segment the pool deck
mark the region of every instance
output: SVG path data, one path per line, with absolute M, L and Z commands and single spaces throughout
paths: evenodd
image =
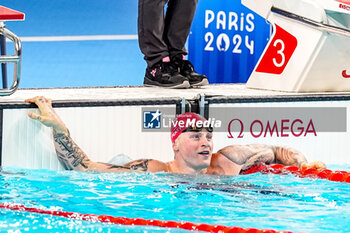
M 37 96 L 45 96 L 52 99 L 55 102 L 65 102 L 69 103 L 76 102 L 98 102 L 129 101 L 144 103 L 156 100 L 160 101 L 164 100 L 168 100 L 178 101 L 184 98 L 185 100 L 198 99 L 201 94 L 213 100 L 229 100 L 256 102 L 262 102 L 270 100 L 285 101 L 305 101 L 336 100 L 350 100 L 350 92 L 336 92 L 314 93 L 296 93 L 275 91 L 251 89 L 246 88 L 244 84 L 212 84 L 201 88 L 179 89 L 155 88 L 151 87 L 135 86 L 105 87 L 92 87 L 70 88 L 19 89 L 13 94 L 9 96 L 0 96 L 0 105 L 22 104 L 25 99 Z

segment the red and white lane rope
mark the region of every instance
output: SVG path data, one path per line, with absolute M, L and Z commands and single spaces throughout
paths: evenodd
M 307 169 L 303 169 L 293 166 L 286 166 L 278 164 L 274 164 L 272 165 L 257 165 L 250 168 L 246 170 L 241 172 L 240 174 L 250 174 L 259 172 L 265 174 L 292 174 L 298 177 L 303 178 L 307 178 L 326 179 L 332 181 L 339 182 L 343 182 L 350 183 L 350 172 L 342 171 L 334 171 L 327 169 L 315 169 L 311 168 Z
M 218 233 L 293 233 L 289 231 L 279 231 L 266 229 L 262 230 L 251 228 L 230 227 L 221 225 L 197 224 L 189 222 L 181 221 L 182 222 L 156 220 L 152 219 L 150 220 L 138 218 L 116 217 L 105 215 L 84 214 L 73 212 L 69 212 L 53 210 L 48 210 L 23 206 L 25 205 L 10 203 L 0 203 L 0 209 L 5 209 L 21 211 L 34 213 L 45 214 L 73 219 L 86 220 L 86 221 L 119 224 L 123 225 L 144 226 L 151 226 L 167 228 L 174 228 L 187 230 L 194 231 L 198 231 Z

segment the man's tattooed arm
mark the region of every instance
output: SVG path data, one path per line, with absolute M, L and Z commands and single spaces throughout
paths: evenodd
M 149 168 L 149 162 L 154 160 L 146 159 L 141 159 L 139 160 L 133 161 L 121 166 L 119 165 L 117 165 L 102 163 L 106 165 L 108 169 L 119 169 L 127 171 L 128 170 L 132 171 L 136 171 L 147 172 Z
M 272 146 L 259 144 L 251 144 L 249 145 L 234 145 L 228 146 L 218 151 L 220 152 L 217 153 L 220 153 L 236 164 L 241 165 L 243 165 L 243 168 L 249 167 L 254 164 L 261 162 L 266 163 L 273 163 L 275 160 L 274 150 L 273 150 Z
M 117 166 L 109 164 L 95 162 L 91 161 L 88 157 L 71 138 L 68 130 L 61 118 L 52 107 L 51 99 L 41 96 L 37 96 L 26 100 L 24 102 L 37 104 L 40 114 L 33 112 L 29 112 L 28 115 L 31 119 L 38 121 L 44 125 L 53 129 L 54 145 L 59 160 L 65 168 L 70 170 L 85 171 L 107 172 L 130 171 L 147 171 L 152 172 L 163 171 L 167 171 L 167 165 L 161 162 L 154 160 L 138 160 L 122 166 Z
M 59 160 L 64 167 L 68 170 L 86 171 L 105 172 L 113 172 L 132 171 L 151 172 L 162 171 L 166 171 L 166 167 L 164 163 L 154 160 L 146 159 L 133 161 L 122 166 L 105 163 L 91 161 L 88 157 L 70 137 L 69 133 L 58 133 L 54 131 L 54 142 L 57 155 Z
M 291 148 L 282 147 L 259 144 L 251 144 L 249 145 L 233 145 L 224 148 L 218 151 L 220 153 L 235 163 L 241 165 L 245 168 L 257 163 L 261 162 L 269 164 L 274 163 L 282 164 L 288 166 L 294 166 L 301 167 L 304 165 L 308 164 L 307 160 L 303 154 Z
M 54 142 L 56 152 L 58 159 L 64 167 L 65 169 L 70 170 L 74 170 L 83 171 L 88 170 L 91 163 L 90 159 L 87 156 L 77 145 L 72 139 L 69 134 L 70 133 L 63 134 L 65 133 L 58 133 L 54 130 L 53 132 Z
M 275 146 L 273 148 L 275 152 L 276 163 L 277 163 L 289 166 L 295 166 L 300 167 L 304 164 L 306 164 L 308 163 L 306 158 L 303 154 L 299 152 L 294 149 L 290 148 Z

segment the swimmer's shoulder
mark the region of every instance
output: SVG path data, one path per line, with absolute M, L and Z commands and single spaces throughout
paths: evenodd
M 168 172 L 168 167 L 166 163 L 156 160 L 150 159 L 149 162 L 148 167 L 148 171 L 151 172 L 160 172 L 165 171 L 163 172 Z
M 234 163 L 228 159 L 220 153 L 213 153 L 212 156 L 210 165 L 207 170 L 207 174 L 218 175 L 238 175 L 241 168 L 241 166 Z

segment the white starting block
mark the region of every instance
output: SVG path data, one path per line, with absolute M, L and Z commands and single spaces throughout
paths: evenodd
M 9 95 L 15 92 L 19 85 L 21 69 L 21 60 L 22 48 L 20 39 L 13 33 L 5 27 L 5 21 L 24 20 L 25 16 L 24 13 L 19 12 L 2 6 L 0 6 L 0 36 L 1 46 L 2 52 L 0 58 L 0 63 L 4 64 L 7 63 L 14 63 L 13 83 L 9 89 L 5 84 L 6 88 L 0 90 L 0 95 Z M 14 44 L 14 55 L 6 55 L 6 39 L 11 40 Z M 7 81 L 3 76 L 3 83 Z M 4 69 L 4 66 L 1 67 Z M 3 74 L 4 77 L 4 71 Z
M 242 4 L 246 6 L 268 20 L 272 26 L 272 34 L 270 40 L 252 73 L 246 85 L 249 88 L 275 90 L 293 92 L 324 92 L 328 91 L 339 92 L 350 91 L 350 0 L 242 0 Z

